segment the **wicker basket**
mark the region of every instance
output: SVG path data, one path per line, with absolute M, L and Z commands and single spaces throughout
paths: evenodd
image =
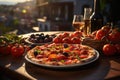
M 83 40 L 82 44 L 85 45 L 87 45 L 99 51 L 102 51 L 103 45 L 104 45 L 108 42 L 101 40 L 103 41 L 91 39 L 90 38 L 87 38 L 83 39 Z

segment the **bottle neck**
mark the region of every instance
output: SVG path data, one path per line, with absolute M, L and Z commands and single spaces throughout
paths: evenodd
M 100 0 L 94 0 L 94 12 L 96 13 L 100 13 L 101 9 L 100 6 Z

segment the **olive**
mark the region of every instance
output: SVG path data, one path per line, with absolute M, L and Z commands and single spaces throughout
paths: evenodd
M 41 39 L 43 39 L 44 41 L 45 37 L 44 35 L 43 35 L 41 35 Z
M 69 56 L 67 52 L 64 52 L 63 55 L 67 57 Z
M 47 35 L 43 34 L 45 33 L 41 33 L 39 34 L 31 34 L 29 40 L 30 42 L 37 43 L 42 43 L 46 42 L 45 43 L 53 41 L 51 40 L 56 36 L 54 35 L 45 34 Z
M 64 43 L 64 48 L 68 48 L 69 47 L 68 44 Z
M 39 43 L 43 43 L 44 41 L 45 40 L 41 39 L 40 38 Z
M 39 36 L 39 34 L 36 34 L 36 36 Z
M 44 36 L 44 33 L 39 34 L 42 36 Z
M 48 41 L 49 42 L 51 42 L 53 39 L 53 37 L 49 36 Z
M 35 39 L 34 38 L 30 38 L 29 41 L 31 42 L 35 42 Z
M 48 35 L 45 35 L 46 38 L 49 38 L 50 35 L 46 34 Z
M 32 34 L 31 33 L 30 38 L 35 38 L 35 36 L 36 35 Z
M 34 52 L 34 56 L 37 56 L 39 54 L 38 51 L 35 50 Z
M 37 39 L 35 39 L 35 43 L 39 43 L 39 40 Z
M 44 40 L 44 42 L 49 42 L 49 38 L 46 37 Z

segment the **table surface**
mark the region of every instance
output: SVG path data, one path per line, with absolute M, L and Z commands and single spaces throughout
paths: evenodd
M 98 60 L 92 63 L 88 64 L 84 66 L 77 67 L 68 69 L 51 69 L 38 66 L 32 64 L 25 60 L 24 56 L 20 58 L 14 58 L 10 55 L 4 56 L 5 55 L 0 55 L 0 71 L 2 71 L 6 74 L 12 76 L 12 78 L 17 78 L 17 80 L 57 80 L 55 79 L 60 80 L 120 80 L 120 55 L 118 56 L 114 56 L 108 57 L 101 55 L 103 53 L 100 53 L 100 56 Z M 45 33 L 53 34 L 57 33 L 56 34 L 59 32 L 46 32 Z M 26 35 L 22 35 L 25 36 L 30 34 L 24 34 Z

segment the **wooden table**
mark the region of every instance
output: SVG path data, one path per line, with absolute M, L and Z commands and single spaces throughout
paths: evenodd
M 101 55 L 101 52 L 100 54 L 100 58 L 96 61 L 87 65 L 74 68 L 62 70 L 60 68 L 59 70 L 55 69 L 51 69 L 38 66 L 34 65 L 30 63 L 25 60 L 24 56 L 20 58 L 14 58 L 10 55 L 4 56 L 5 55 L 0 55 L 0 73 L 1 73 L 11 78 L 12 78 L 12 80 L 43 80 L 120 80 L 120 56 L 116 56 L 108 57 Z M 53 33 L 52 31 L 52 33 L 50 32 L 52 35 Z M 56 33 L 58 33 L 57 31 Z

